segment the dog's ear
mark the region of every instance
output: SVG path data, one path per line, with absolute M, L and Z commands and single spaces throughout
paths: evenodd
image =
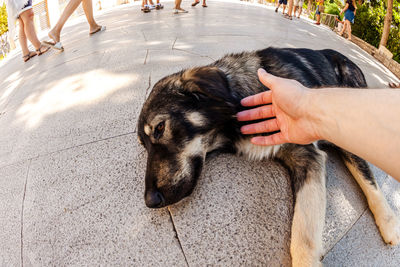
M 224 72 L 219 69 L 220 68 L 207 66 L 205 67 L 200 67 L 189 69 L 183 72 L 180 80 L 184 93 L 188 93 L 192 95 L 199 100 L 213 100 L 218 101 L 231 102 L 231 97 L 230 90 L 227 78 Z

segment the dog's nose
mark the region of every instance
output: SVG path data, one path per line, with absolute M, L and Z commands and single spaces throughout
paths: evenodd
M 155 190 L 149 190 L 151 191 L 147 191 L 145 195 L 145 203 L 147 207 L 152 208 L 156 208 L 161 206 L 161 205 L 164 201 L 163 195 L 159 192 Z

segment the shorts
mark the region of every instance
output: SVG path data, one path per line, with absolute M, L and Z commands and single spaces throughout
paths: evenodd
M 20 15 L 21 14 L 26 11 L 33 8 L 32 5 L 32 0 L 28 0 L 28 1 L 24 6 L 18 13 L 18 19 Z
M 279 4 L 282 4 L 287 5 L 287 0 L 279 0 Z
M 354 23 L 354 12 L 348 9 L 345 11 L 344 18 L 344 19 L 350 21 L 353 25 Z
M 294 0 L 294 6 L 303 7 L 304 1 L 305 0 Z
M 314 14 L 319 15 L 321 14 L 319 10 L 319 6 L 317 6 L 316 13 Z

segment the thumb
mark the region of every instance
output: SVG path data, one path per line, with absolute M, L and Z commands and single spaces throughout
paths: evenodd
M 258 73 L 259 79 L 264 85 L 270 89 L 272 89 L 278 80 L 278 77 L 266 72 L 264 69 L 260 68 L 259 70 L 258 68 Z

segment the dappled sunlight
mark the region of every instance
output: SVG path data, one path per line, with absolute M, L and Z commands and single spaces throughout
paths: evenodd
M 73 75 L 57 81 L 53 83 L 39 96 L 35 95 L 28 97 L 17 111 L 18 121 L 26 123 L 27 127 L 33 128 L 37 126 L 46 116 L 81 106 L 94 105 L 98 103 L 111 94 L 121 88 L 128 86 L 138 79 L 138 75 L 117 74 L 108 72 L 103 70 L 94 70 L 85 73 Z

